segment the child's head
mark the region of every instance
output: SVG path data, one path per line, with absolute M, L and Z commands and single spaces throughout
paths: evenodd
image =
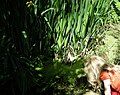
M 107 72 L 112 71 L 112 68 L 115 66 L 112 64 L 105 64 L 101 67 L 101 71 L 109 71 Z

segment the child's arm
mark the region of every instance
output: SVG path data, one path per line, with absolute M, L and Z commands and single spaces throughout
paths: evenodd
M 111 91 L 110 84 L 110 79 L 105 79 L 107 80 L 103 80 L 104 86 L 104 94 L 107 95 L 111 95 Z

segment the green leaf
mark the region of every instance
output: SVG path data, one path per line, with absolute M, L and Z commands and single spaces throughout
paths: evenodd
M 38 71 L 42 70 L 44 68 L 36 67 L 35 70 Z
M 115 4 L 118 10 L 120 11 L 120 2 L 116 2 L 116 4 Z
M 62 45 L 62 35 L 61 33 L 58 39 L 58 45 L 60 49 Z

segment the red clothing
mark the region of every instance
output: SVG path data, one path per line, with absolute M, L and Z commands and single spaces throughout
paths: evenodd
M 120 75 L 118 73 L 114 72 L 115 71 L 109 72 L 104 71 L 100 73 L 100 80 L 103 80 L 110 79 L 111 85 L 111 95 L 120 95 Z

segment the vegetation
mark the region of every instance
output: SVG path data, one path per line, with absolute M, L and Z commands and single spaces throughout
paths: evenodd
M 0 94 L 3 95 L 55 95 L 81 95 L 87 91 L 88 87 L 87 81 L 83 70 L 86 57 L 93 54 L 101 54 L 102 55 L 109 49 L 106 44 L 106 41 L 104 41 L 104 37 L 107 38 L 104 34 L 108 35 L 109 33 L 105 31 L 111 31 L 114 37 L 117 41 L 115 51 L 116 49 L 115 57 L 111 59 L 114 60 L 115 58 L 115 63 L 119 64 L 120 48 L 119 43 L 119 39 L 120 40 L 118 35 L 120 31 L 118 27 L 120 19 L 120 1 L 118 0 L 57 0 L 34 0 L 30 1 L 24 0 L 1 0 L 0 7 L 0 52 Z M 111 43 L 108 40 L 107 44 Z M 112 32 L 117 31 L 114 33 Z

